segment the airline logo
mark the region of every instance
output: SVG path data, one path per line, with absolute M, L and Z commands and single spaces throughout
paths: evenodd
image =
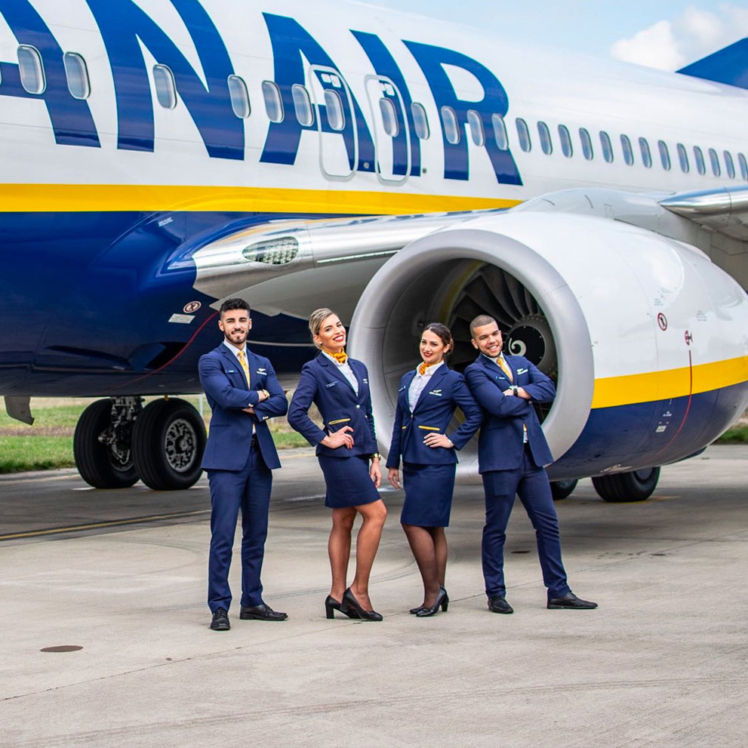
M 213 20 L 198 0 L 170 0 L 186 26 L 200 60 L 206 84 L 167 33 L 133 0 L 85 0 L 97 25 L 107 51 L 117 99 L 118 150 L 154 151 L 154 104 L 141 43 L 156 60 L 172 71 L 181 100 L 188 109 L 210 158 L 241 160 L 245 159 L 245 128 L 243 120 L 233 114 L 228 79 L 235 72 L 227 47 Z M 508 113 L 509 102 L 505 89 L 492 71 L 465 53 L 404 39 L 404 46 L 423 72 L 437 110 L 453 112 L 459 130 L 464 133 L 469 111 L 482 120 L 486 150 L 498 183 L 519 185 L 523 183 L 510 150 L 502 150 L 497 142 L 491 117 Z M 38 99 L 46 105 L 58 145 L 101 148 L 100 138 L 87 101 L 73 97 L 67 86 L 61 47 L 47 24 L 29 0 L 0 0 L 0 13 L 21 45 L 33 46 L 40 52 L 46 74 L 46 89 L 40 94 L 30 94 L 23 88 L 18 64 L 2 61 L 0 95 Z M 305 85 L 308 75 L 315 75 L 321 88 L 340 87 L 345 80 L 341 65 L 296 19 L 263 12 L 273 54 L 274 77 L 288 115 L 281 122 L 271 122 L 260 160 L 267 163 L 294 165 L 303 130 L 317 130 L 318 123 L 302 124 L 293 114 L 293 85 Z M 418 177 L 421 173 L 421 156 L 408 83 L 393 52 L 374 34 L 351 28 L 350 33 L 368 58 L 373 76 L 390 81 L 385 90 L 407 124 L 392 139 L 392 175 Z M 346 86 L 347 95 L 341 97 L 346 125 L 340 132 L 332 129 L 326 116 L 320 117 L 322 132 L 337 134 L 344 142 L 351 171 L 375 171 L 375 143 L 360 103 Z M 444 159 L 443 177 L 450 180 L 469 180 L 469 150 L 465 136 L 452 143 L 442 131 Z M 474 76 L 485 94 L 480 101 L 460 99 L 444 66 L 458 68 Z M 319 102 L 319 112 L 325 112 L 325 105 Z M 339 81 L 329 71 L 338 71 Z

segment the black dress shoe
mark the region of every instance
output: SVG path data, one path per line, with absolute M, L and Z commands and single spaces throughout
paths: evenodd
M 497 596 L 488 598 L 488 608 L 491 612 L 505 614 L 512 614 L 514 611 L 505 598 Z
M 224 608 L 219 608 L 213 613 L 212 620 L 210 624 L 210 629 L 217 631 L 225 631 L 231 628 L 227 612 Z
M 327 619 L 334 619 L 334 611 L 337 610 L 350 618 L 358 618 L 358 614 L 354 609 L 350 608 L 343 610 L 342 604 L 330 595 L 328 595 L 324 603 L 326 612 Z
M 264 603 L 254 606 L 242 606 L 240 612 L 240 619 L 247 620 L 282 621 L 287 619 L 288 615 L 284 612 L 275 611 Z
M 341 603 L 341 611 L 347 615 L 349 614 L 349 611 L 355 611 L 359 619 L 370 621 L 382 621 L 384 616 L 373 610 L 368 610 L 363 608 L 353 594 L 349 587 L 344 593 L 343 599 Z
M 429 617 L 435 615 L 441 606 L 442 612 L 447 612 L 448 608 L 449 600 L 447 592 L 443 587 L 441 587 L 433 605 L 429 607 L 423 606 L 415 615 L 418 617 Z
M 547 605 L 547 609 L 594 609 L 598 607 L 597 603 L 580 599 L 574 593 L 570 592 L 562 596 L 555 598 L 549 598 Z

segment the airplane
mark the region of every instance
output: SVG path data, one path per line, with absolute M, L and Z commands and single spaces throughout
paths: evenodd
M 698 454 L 733 423 L 748 405 L 748 158 L 748 39 L 674 73 L 516 45 L 491 30 L 445 23 L 351 1 L 247 0 L 0 0 L 0 231 L 0 393 L 12 418 L 32 423 L 31 396 L 97 396 L 75 428 L 74 453 L 81 476 L 95 488 L 119 488 L 142 481 L 158 491 L 188 488 L 199 479 L 205 427 L 194 407 L 175 395 L 199 393 L 197 358 L 218 343 L 215 312 L 223 299 L 237 295 L 250 302 L 254 323 L 251 342 L 289 383 L 313 354 L 305 319 L 314 308 L 330 305 L 350 327 L 350 352 L 369 366 L 377 427 L 383 452 L 391 432 L 398 379 L 417 362 L 417 343 L 423 324 L 437 319 L 452 327 L 457 342 L 451 365 L 460 370 L 475 357 L 467 324 L 477 313 L 492 313 L 503 329 L 509 352 L 524 354 L 557 382 L 558 395 L 542 423 L 557 460 L 548 471 L 560 499 L 584 476 L 608 502 L 646 499 L 657 486 L 661 466 Z M 477 449 L 461 452 L 460 478 L 476 478 Z

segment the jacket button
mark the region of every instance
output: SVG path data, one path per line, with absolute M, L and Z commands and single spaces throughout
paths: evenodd
M 354 407 L 356 407 L 356 409 L 360 409 L 361 406 L 358 404 Z

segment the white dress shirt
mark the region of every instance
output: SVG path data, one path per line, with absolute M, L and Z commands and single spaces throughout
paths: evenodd
M 424 375 L 420 374 L 418 367 L 416 369 L 416 374 L 411 383 L 408 393 L 408 400 L 411 413 L 413 412 L 422 392 L 429 384 L 434 373 L 444 362 L 443 360 L 436 364 L 427 367 Z
M 338 369 L 345 377 L 357 395 L 359 392 L 359 383 L 351 367 L 347 362 L 342 364 L 336 360 L 333 356 L 324 351 L 321 351 Z

